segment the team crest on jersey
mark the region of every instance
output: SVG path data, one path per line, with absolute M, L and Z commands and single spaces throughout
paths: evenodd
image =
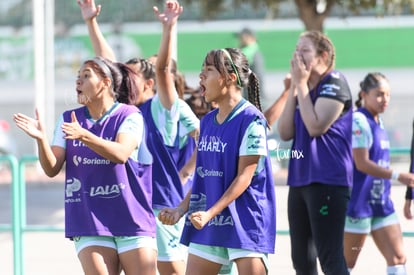
M 333 78 L 340 79 L 340 75 L 339 72 L 335 72 L 335 71 L 331 73 L 331 77 Z

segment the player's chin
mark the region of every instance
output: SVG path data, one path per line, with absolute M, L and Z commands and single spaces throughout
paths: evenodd
M 207 93 L 205 93 L 204 96 L 204 98 L 207 103 L 211 103 L 214 99 Z

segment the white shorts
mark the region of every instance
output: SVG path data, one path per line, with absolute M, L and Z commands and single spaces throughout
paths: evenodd
M 111 236 L 81 236 L 79 237 L 73 237 L 74 242 L 76 251 L 78 253 L 83 249 L 87 247 L 94 246 L 99 246 L 111 248 L 115 249 L 118 253 L 118 254 L 132 250 L 140 248 L 149 248 L 153 249 L 157 251 L 156 239 L 152 237 L 144 236 L 115 237 Z
M 252 258 L 261 258 L 265 267 L 267 272 L 269 269 L 268 256 L 266 253 L 262 253 L 254 251 L 242 249 L 229 248 L 214 246 L 203 245 L 194 243 L 189 243 L 188 253 L 205 259 L 212 262 L 217 263 L 222 265 L 222 267 L 219 274 L 232 274 L 233 264 L 234 260 L 241 258 L 251 257 Z
M 371 232 L 390 225 L 394 224 L 398 224 L 399 222 L 398 218 L 395 212 L 385 217 L 373 217 L 359 218 L 355 218 L 347 216 L 345 223 L 345 232 L 351 233 L 362 234 L 368 234 Z

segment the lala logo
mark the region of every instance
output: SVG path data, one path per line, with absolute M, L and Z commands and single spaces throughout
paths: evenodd
M 232 216 L 227 216 L 227 217 L 223 215 L 218 215 L 216 216 L 208 222 L 208 226 L 224 226 L 228 225 L 233 226 L 234 224 L 234 220 L 233 222 Z
M 92 187 L 91 186 L 90 195 L 92 197 L 110 198 L 114 198 L 119 196 L 121 192 L 122 189 L 125 189 L 125 184 L 123 183 L 119 183 L 121 184 L 108 185 Z

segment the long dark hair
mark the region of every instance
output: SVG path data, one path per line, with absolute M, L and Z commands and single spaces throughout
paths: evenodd
M 134 104 L 136 98 L 136 94 L 137 88 L 135 82 L 131 76 L 136 73 L 123 63 L 117 62 L 113 62 L 103 57 L 95 57 L 95 58 L 85 61 L 84 64 L 88 64 L 95 72 L 103 78 L 109 78 L 112 83 L 112 92 L 115 99 L 119 102 L 127 104 Z
M 214 66 L 221 74 L 227 77 L 231 73 L 235 73 L 237 77 L 237 83 L 240 88 L 247 88 L 248 94 L 248 100 L 254 105 L 261 111 L 262 111 L 260 99 L 260 89 L 259 80 L 254 72 L 250 68 L 249 64 L 245 55 L 237 48 L 223 48 L 225 49 L 214 50 L 210 51 L 205 58 L 204 63 L 206 65 Z
M 360 83 L 360 91 L 358 94 L 358 98 L 355 102 L 355 106 L 358 108 L 362 107 L 362 98 L 361 93 L 365 92 L 366 93 L 367 93 L 371 90 L 376 88 L 380 85 L 380 81 L 384 79 L 387 80 L 387 79 L 382 73 L 378 72 L 374 72 L 372 73 L 368 73 L 365 77 Z

